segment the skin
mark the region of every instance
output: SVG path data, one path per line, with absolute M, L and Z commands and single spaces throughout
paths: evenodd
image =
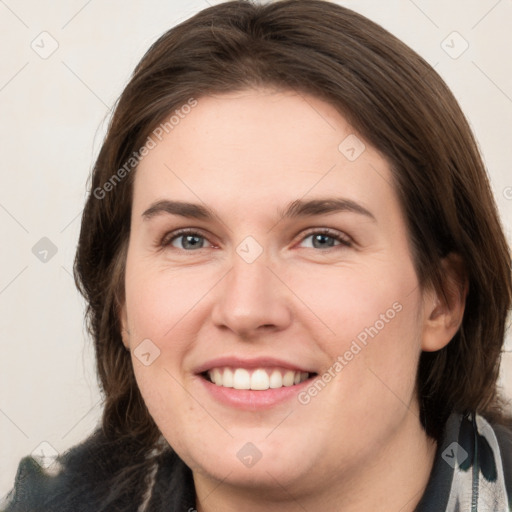
M 131 350 L 136 378 L 147 407 L 165 438 L 193 472 L 199 511 L 286 511 L 305 510 L 340 511 L 413 511 L 423 493 L 433 464 L 436 443 L 425 435 L 419 420 L 415 381 L 421 350 L 438 350 L 449 342 L 461 323 L 464 306 L 464 293 L 453 293 L 445 303 L 431 288 L 420 288 L 413 264 L 405 221 L 394 188 L 389 164 L 370 144 L 356 160 L 350 162 L 337 146 L 354 131 L 334 107 L 317 98 L 288 91 L 254 89 L 198 99 L 198 105 L 142 159 L 135 178 L 130 237 L 125 278 L 126 300 L 121 312 L 124 345 Z M 193 370 L 210 359 L 226 355 L 244 357 L 272 356 L 314 369 L 320 375 L 350 348 L 352 341 L 397 302 L 402 308 L 306 406 L 294 398 L 267 410 L 239 410 L 214 400 Z M 315 199 L 337 196 L 352 200 L 370 211 L 374 218 L 347 211 L 302 218 L 282 219 L 278 211 L 296 199 Z M 186 201 L 208 206 L 218 215 L 212 220 L 188 219 L 162 212 L 146 219 L 142 214 L 154 203 L 164 199 Z M 235 251 L 247 236 L 253 237 L 264 252 L 250 264 Z M 147 367 L 134 354 L 135 348 L 148 338 L 161 354 Z M 263 454 L 255 465 L 247 468 L 235 454 L 249 441 Z M 331 238 L 316 243 L 310 228 L 329 228 L 352 243 L 349 247 Z M 172 231 L 188 227 L 196 229 L 195 249 L 182 237 L 172 239 Z M 446 276 L 455 275 L 454 265 L 446 260 Z M 158 245 L 165 236 L 169 246 Z

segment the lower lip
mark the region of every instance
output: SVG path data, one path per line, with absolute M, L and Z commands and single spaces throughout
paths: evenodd
M 197 376 L 208 392 L 212 395 L 214 399 L 226 405 L 240 409 L 255 410 L 268 409 L 282 403 L 297 397 L 298 393 L 310 385 L 314 377 L 311 377 L 305 381 L 299 384 L 291 386 L 286 386 L 279 388 L 270 388 L 266 390 L 241 390 L 220 386 L 213 383 L 201 376 Z

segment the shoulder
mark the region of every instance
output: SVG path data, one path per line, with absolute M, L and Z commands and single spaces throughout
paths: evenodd
M 508 427 L 503 425 L 491 425 L 495 434 L 499 448 L 503 469 L 505 483 L 510 503 L 512 504 L 512 427 Z
M 99 512 L 109 510 L 134 510 L 134 503 L 142 499 L 145 481 L 143 474 L 146 463 L 144 457 L 131 450 L 129 445 L 121 446 L 117 443 L 107 441 L 98 429 L 94 434 L 59 457 L 50 465 L 42 464 L 31 456 L 23 458 L 19 463 L 13 489 L 7 497 L 2 512 L 62 512 L 72 510 L 78 512 Z
M 508 510 L 512 502 L 512 431 L 508 425 L 497 422 L 492 419 L 478 414 L 469 416 L 464 416 L 461 421 L 458 440 L 463 456 L 456 474 L 462 481 L 464 475 L 468 483 L 471 482 L 473 497 L 485 510 Z
M 440 510 L 452 512 L 458 510 L 470 510 L 473 503 L 478 503 L 480 509 L 490 511 L 507 511 L 512 501 L 512 430 L 478 414 L 465 414 L 451 413 L 445 425 L 442 436 L 438 443 L 436 455 L 428 484 L 417 508 L 416 512 L 429 512 L 433 510 Z

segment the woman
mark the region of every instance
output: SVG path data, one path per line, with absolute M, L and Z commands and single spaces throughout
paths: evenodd
M 147 52 L 120 98 L 93 172 L 91 190 L 85 207 L 75 267 L 76 282 L 89 304 L 88 315 L 105 401 L 102 428 L 44 472 L 32 458 L 22 460 L 7 510 L 182 511 L 250 510 L 403 511 L 509 510 L 512 502 L 512 420 L 497 392 L 496 382 L 512 290 L 509 253 L 484 168 L 468 124 L 449 89 L 427 63 L 385 30 L 350 10 L 319 0 L 285 0 L 262 6 L 236 0 L 208 8 L 163 35 Z

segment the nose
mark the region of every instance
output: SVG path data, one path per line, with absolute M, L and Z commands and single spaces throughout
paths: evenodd
M 246 339 L 257 337 L 263 332 L 267 333 L 284 329 L 290 324 L 292 316 L 290 305 L 290 299 L 291 293 L 275 270 L 270 267 L 264 253 L 255 261 L 249 263 L 234 253 L 232 268 L 217 287 L 217 297 L 212 310 L 212 320 L 217 327 L 233 331 L 238 337 Z

